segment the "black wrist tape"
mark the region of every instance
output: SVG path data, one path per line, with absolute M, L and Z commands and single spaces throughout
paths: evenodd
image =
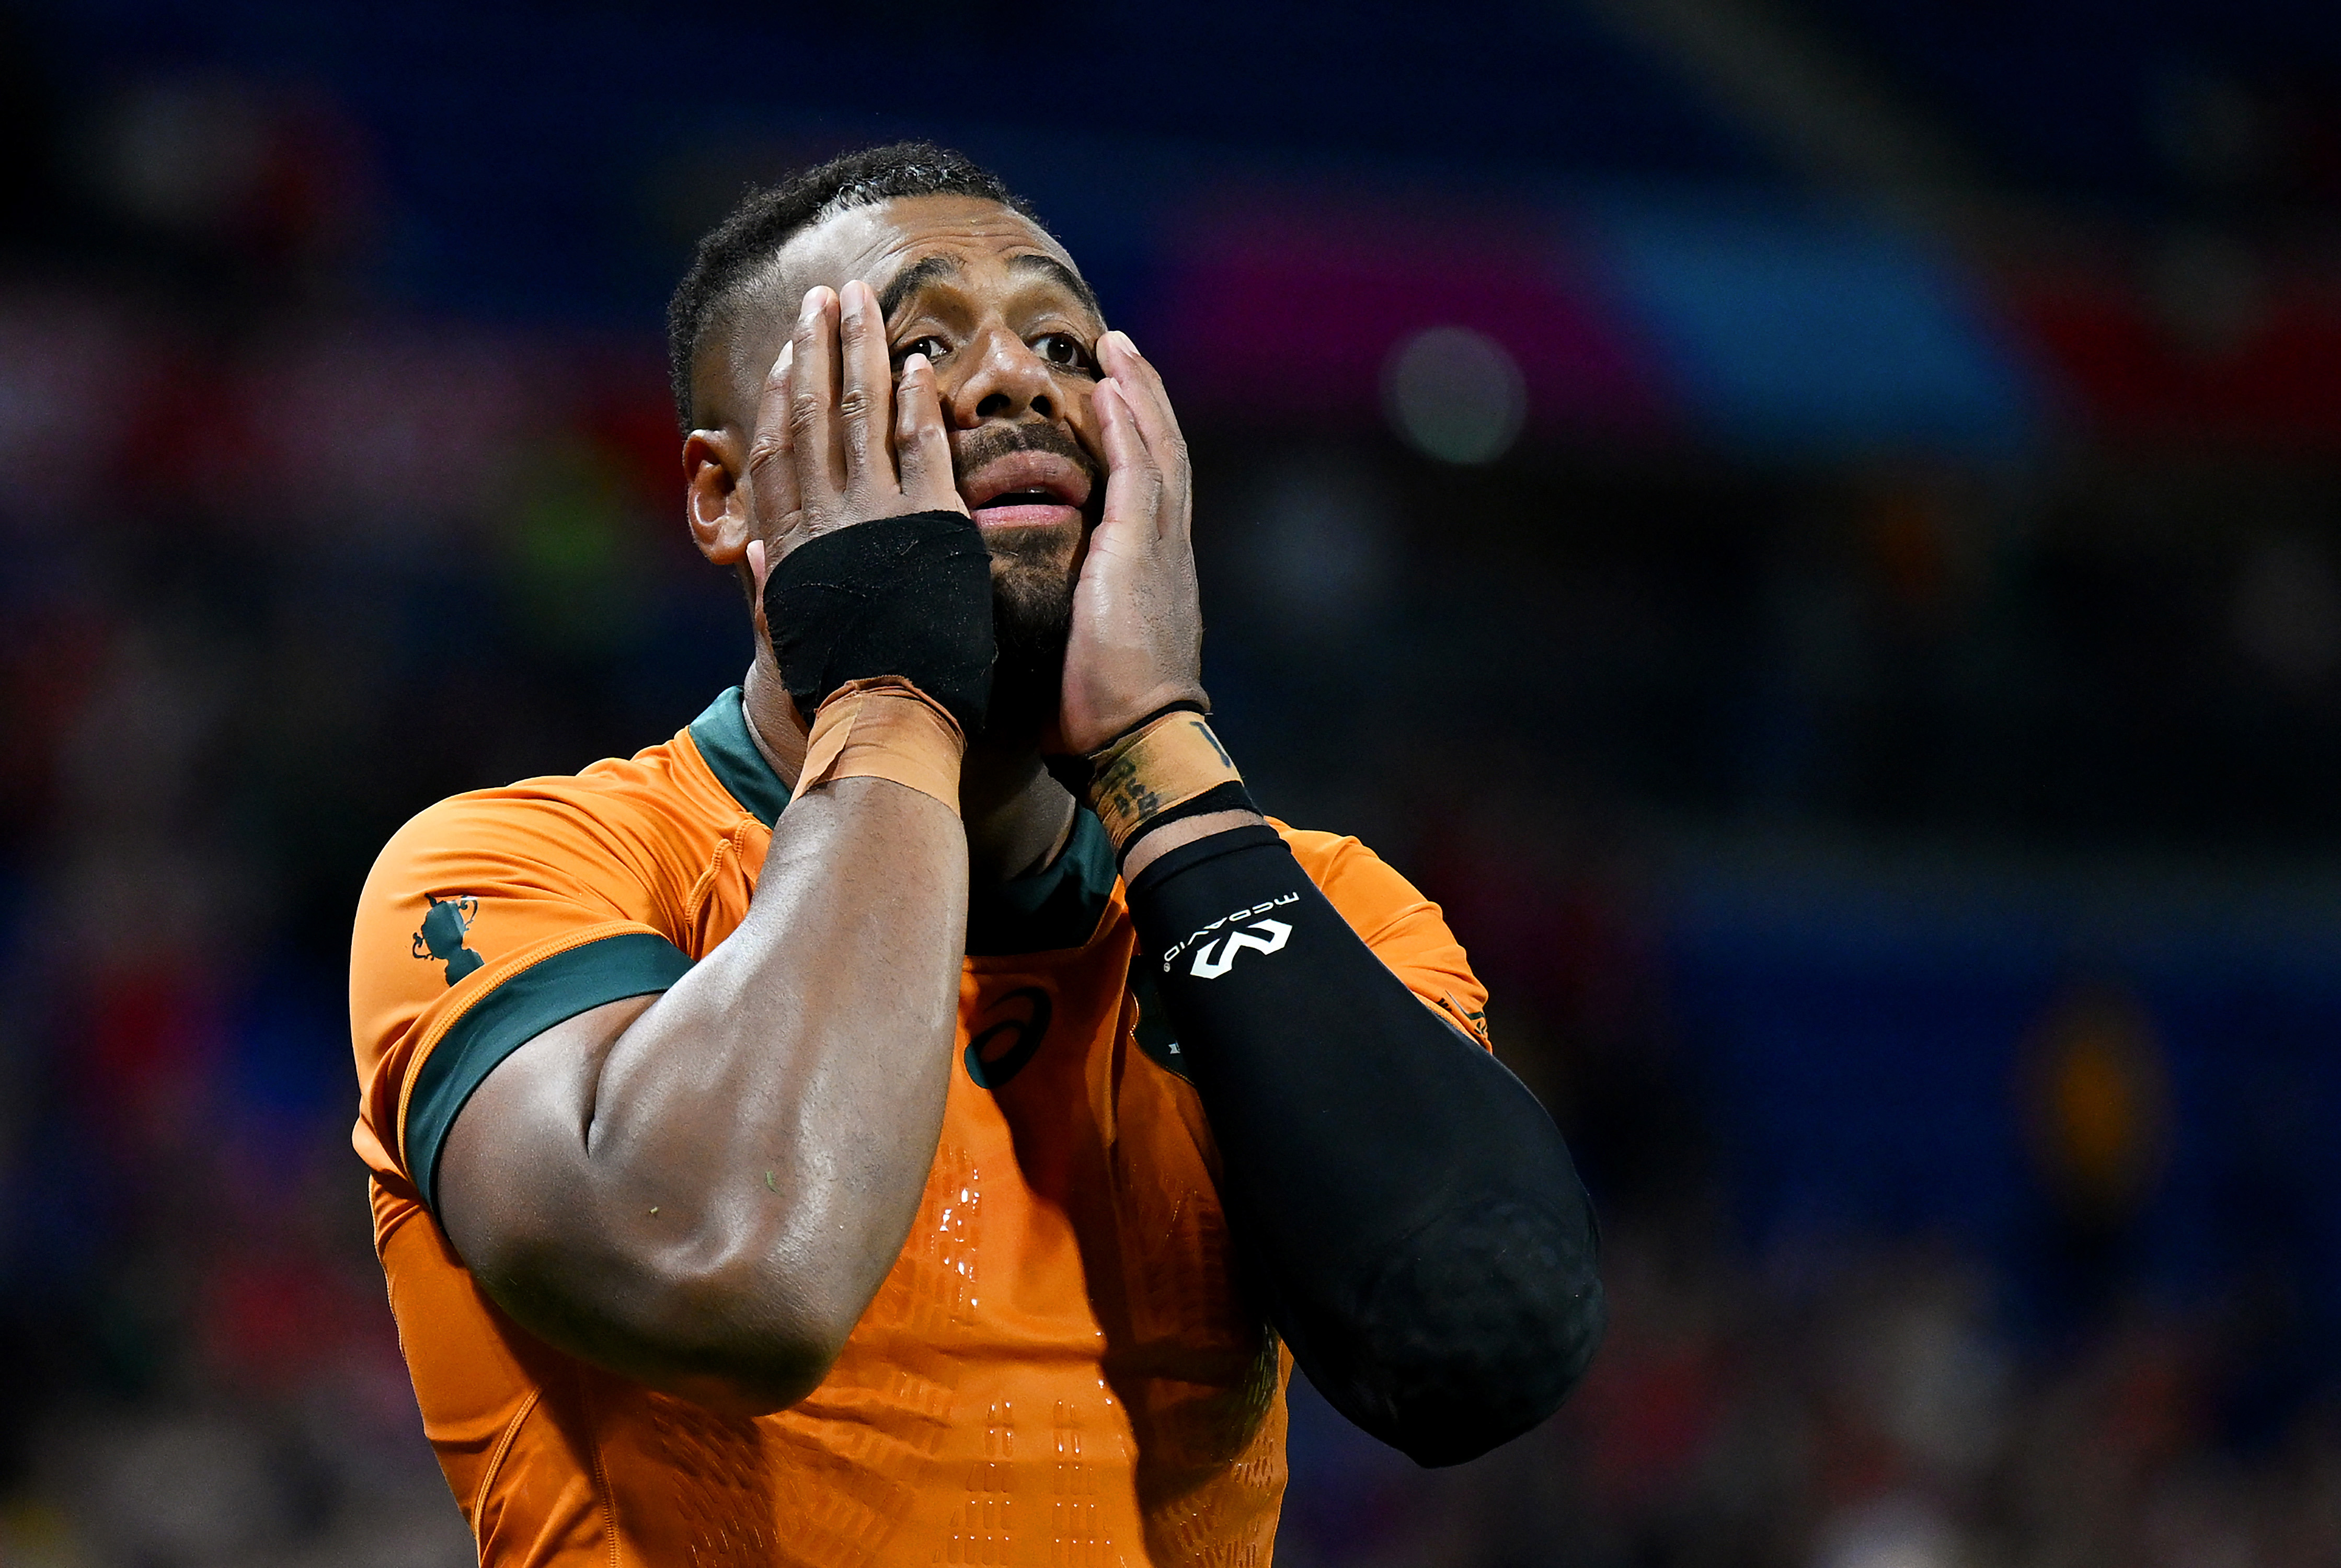
M 1458 1463 L 1516 1435 L 1549 1414 L 1587 1366 L 1605 1322 L 1591 1212 L 1559 1133 L 1536 1100 L 1491 1055 L 1415 997 L 1320 891 L 1272 829 L 1243 826 L 1169 850 L 1131 882 L 1128 897 L 1142 954 L 1137 968 L 1157 991 L 1223 1159 L 1220 1193 L 1250 1281 L 1310 1382 L 1354 1423 L 1427 1464 Z
M 772 571 L 764 588 L 764 605 L 774 652 L 786 689 L 808 723 L 826 698 L 847 681 L 885 676 L 902 677 L 944 707 L 970 737 L 981 730 L 996 652 L 990 553 L 974 521 L 961 512 L 928 511 L 862 522 L 823 535 L 789 553 Z
M 1258 806 L 1244 784 L 1233 779 L 1179 805 L 1168 809 L 1149 819 L 1143 829 L 1120 849 L 1117 860 L 1125 863 L 1131 852 L 1151 833 L 1172 822 L 1194 817 L 1238 809 L 1258 813 Z

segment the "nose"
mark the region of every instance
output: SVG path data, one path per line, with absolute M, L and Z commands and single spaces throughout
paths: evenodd
M 1019 420 L 1032 414 L 1052 420 L 1059 413 L 1059 395 L 1045 362 L 1014 333 L 1002 330 L 986 333 L 979 344 L 969 372 L 950 393 L 951 423 L 964 430 L 995 419 Z

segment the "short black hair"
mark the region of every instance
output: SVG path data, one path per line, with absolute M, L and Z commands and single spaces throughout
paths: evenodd
M 1033 208 L 994 174 L 959 153 L 924 142 L 906 141 L 850 152 L 795 174 L 773 185 L 751 188 L 725 218 L 699 242 L 694 260 L 670 301 L 667 316 L 672 387 L 679 420 L 686 432 L 691 429 L 693 370 L 703 339 L 735 290 L 800 231 L 835 213 L 893 198 L 958 194 L 998 202 L 1038 224 Z

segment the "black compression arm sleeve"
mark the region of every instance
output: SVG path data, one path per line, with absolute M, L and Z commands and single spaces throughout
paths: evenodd
M 1273 1319 L 1315 1387 L 1356 1424 L 1427 1465 L 1461 1462 L 1524 1432 L 1553 1412 L 1589 1364 L 1605 1323 L 1593 1215 L 1562 1139 L 1546 1113 L 1510 1073 L 1417 998 L 1372 952 L 1310 880 L 1275 830 L 1247 826 L 1180 847 L 1147 867 L 1129 891 L 1146 968 L 1163 999 L 1222 1156 L 1226 1204 L 1235 1236 Z

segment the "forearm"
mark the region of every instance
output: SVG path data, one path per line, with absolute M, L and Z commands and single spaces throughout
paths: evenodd
M 882 311 L 866 282 L 808 291 L 791 342 L 765 376 L 752 430 L 728 421 L 687 440 L 693 531 L 713 559 L 741 561 L 756 579 L 761 649 L 746 701 L 767 681 L 811 724 L 792 800 L 780 815 L 746 920 L 653 1004 L 615 1004 L 548 1029 L 491 1071 L 452 1128 L 441 1163 L 441 1218 L 476 1277 L 517 1320 L 563 1347 L 647 1384 L 734 1407 L 776 1408 L 818 1383 L 900 1250 L 931 1169 L 949 1081 L 966 910 L 968 849 L 957 806 L 966 738 L 982 732 L 994 660 L 991 557 L 955 487 L 951 443 L 931 365 L 917 352 L 904 360 L 897 394 Z
M 1552 1411 L 1588 1364 L 1604 1322 L 1592 1216 L 1559 1134 L 1511 1074 L 1415 997 L 1350 928 L 1267 828 L 1214 833 L 1158 856 L 1131 882 L 1131 906 L 1147 958 L 1222 1156 L 1230 1217 L 1275 1320 L 1316 1386 L 1357 1424 L 1428 1464 L 1466 1459 L 1527 1429 Z
M 619 1038 L 600 1072 L 581 1156 L 598 1188 L 613 1196 L 606 1220 L 627 1226 L 645 1252 L 680 1251 L 700 1265 L 800 1282 L 796 1293 L 843 1308 L 849 1325 L 900 1249 L 931 1163 L 951 1057 L 967 899 L 966 849 L 956 816 L 932 799 L 883 780 L 852 778 L 796 802 L 781 817 L 747 920 Z
M 948 806 L 882 779 L 846 778 L 799 798 L 779 818 L 749 915 L 738 929 L 596 1052 L 563 1051 L 559 1040 L 533 1042 L 484 1084 L 450 1143 L 498 1127 L 508 1143 L 478 1163 L 505 1187 L 493 1205 L 450 1200 L 450 1233 L 493 1295 L 538 1334 L 615 1371 L 718 1404 L 783 1404 L 815 1384 L 901 1248 L 930 1170 L 949 1078 L 966 905 L 965 837 Z

